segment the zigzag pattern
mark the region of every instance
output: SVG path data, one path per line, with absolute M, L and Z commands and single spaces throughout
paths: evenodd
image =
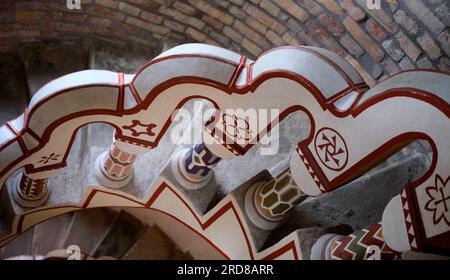
M 401 193 L 401 200 L 405 219 L 405 223 L 409 241 L 412 250 L 418 250 L 417 242 L 415 236 L 416 236 L 413 225 L 411 215 L 409 204 L 407 199 L 406 188 L 404 188 Z
M 394 251 L 388 247 L 383 238 L 381 224 L 376 224 L 364 229 L 356 232 L 348 236 L 346 236 L 334 242 L 331 247 L 331 258 L 341 260 L 362 260 L 366 258 L 367 248 L 372 245 L 378 246 L 380 249 L 380 259 L 385 260 L 391 260 L 400 258 L 400 253 Z
M 324 187 L 316 175 L 314 171 L 309 163 L 307 159 L 303 154 L 300 148 L 298 146 L 297 151 L 300 157 L 306 168 L 316 184 L 319 189 L 322 193 L 325 193 L 326 191 Z
M 34 179 L 34 180 L 29 177 L 25 175 L 21 177 L 20 188 L 20 189 L 23 194 L 26 195 L 25 200 L 27 197 L 34 198 L 38 198 L 42 196 L 45 192 L 45 189 L 47 186 L 48 179 Z

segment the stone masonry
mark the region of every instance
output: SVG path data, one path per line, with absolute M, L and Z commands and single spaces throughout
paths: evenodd
M 340 54 L 359 70 L 368 84 L 372 85 L 402 70 L 417 68 L 449 71 L 450 67 L 450 23 L 449 2 L 445 0 L 381 0 L 381 9 L 369 9 L 366 0 L 212 0 L 81 0 L 81 10 L 69 10 L 66 5 L 66 0 L 14 1 L 5 0 L 0 3 L 0 52 L 9 52 L 22 42 L 50 39 L 62 40 L 94 38 L 107 41 L 112 44 L 131 45 L 146 49 L 161 50 L 163 41 L 169 40 L 175 44 L 189 42 L 202 42 L 221 46 L 247 55 L 252 58 L 273 47 L 284 45 L 307 45 L 324 47 Z

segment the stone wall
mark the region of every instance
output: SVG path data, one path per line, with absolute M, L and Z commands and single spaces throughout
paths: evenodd
M 0 52 L 9 52 L 22 42 L 49 39 L 59 40 L 97 38 L 114 44 L 131 45 L 154 50 L 163 48 L 162 43 L 202 42 L 222 46 L 247 55 L 253 58 L 265 50 L 282 45 L 308 45 L 324 47 L 334 51 L 347 59 L 359 70 L 370 85 L 402 70 L 417 68 L 430 68 L 450 71 L 450 54 L 449 29 L 450 19 L 448 0 L 381 0 L 383 9 L 369 9 L 365 0 L 213 0 L 81 0 L 81 10 L 68 10 L 66 0 L 16 1 L 1 0 L 0 5 Z

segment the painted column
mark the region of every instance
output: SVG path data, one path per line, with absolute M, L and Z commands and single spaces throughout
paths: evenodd
M 171 165 L 174 177 L 184 188 L 191 190 L 199 189 L 206 186 L 212 177 L 212 173 L 211 169 L 222 159 L 210 151 L 203 142 L 202 142 L 181 150 L 172 157 Z
M 127 143 L 115 140 L 108 151 L 101 154 L 97 159 L 95 166 L 95 173 L 98 181 L 104 186 L 111 188 L 120 188 L 128 184 L 133 179 L 134 173 L 134 163 L 138 155 L 148 152 L 147 148 L 142 147 Z
M 314 244 L 311 250 L 311 259 L 316 260 L 391 260 L 400 259 L 402 253 L 394 251 L 388 247 L 383 237 L 381 224 L 375 224 L 365 229 L 357 231 L 349 235 L 345 236 L 334 234 L 327 234 L 319 238 Z
M 287 169 L 274 179 L 268 182 L 259 182 L 250 187 L 247 191 L 245 199 L 245 209 L 249 218 L 255 226 L 265 230 L 272 230 L 280 226 L 286 219 L 290 210 L 291 210 L 308 197 L 302 192 L 301 192 L 291 175 L 290 169 Z
M 42 173 L 38 173 L 28 174 L 25 170 L 20 177 L 19 175 L 16 186 L 16 190 L 14 193 L 14 198 L 17 203 L 21 206 L 25 208 L 34 208 L 43 205 L 47 200 L 49 196 L 48 179 L 48 174 Z

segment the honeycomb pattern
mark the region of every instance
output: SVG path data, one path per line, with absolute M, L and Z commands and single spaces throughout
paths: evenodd
M 264 213 L 273 217 L 280 216 L 286 214 L 290 210 L 301 202 L 306 198 L 306 195 L 301 192 L 298 187 L 295 183 L 293 179 L 289 170 L 287 170 L 263 186 L 260 190 L 258 194 L 261 202 L 261 207 Z

